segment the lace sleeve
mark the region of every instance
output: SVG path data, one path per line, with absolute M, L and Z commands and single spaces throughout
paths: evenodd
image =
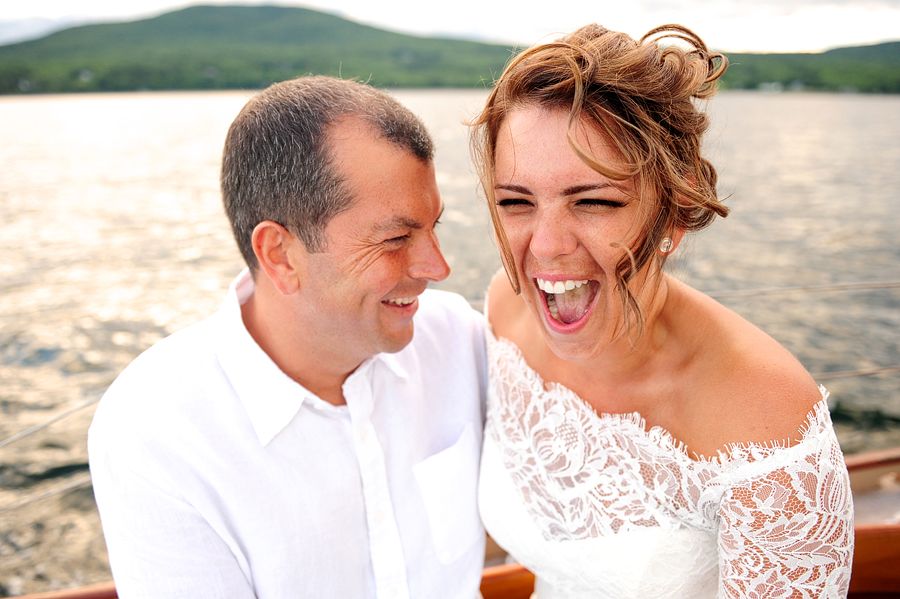
M 794 447 L 787 451 L 798 450 L 790 462 L 734 484 L 723 497 L 719 518 L 720 598 L 843 598 L 847 595 L 853 551 L 853 507 L 847 470 L 836 439 L 829 425 L 815 441 L 809 449 Z M 751 470 L 757 470 L 771 459 L 772 455 L 750 460 Z

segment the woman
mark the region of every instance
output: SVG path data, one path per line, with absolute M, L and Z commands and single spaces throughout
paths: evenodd
M 688 231 L 697 231 L 728 212 L 716 195 L 716 171 L 699 151 L 709 121 L 693 102 L 711 97 L 727 63 L 689 30 L 673 25 L 657 28 L 639 41 L 591 24 L 559 40 L 523 52 L 506 68 L 474 126 L 473 146 L 507 276 L 497 275 L 489 289 L 491 387 L 479 496 L 481 515 L 493 539 L 537 575 L 537 598 L 624 597 L 843 597 L 847 594 L 853 541 L 852 501 L 842 455 L 832 429 L 824 391 L 783 347 L 741 317 L 665 273 L 662 267 Z

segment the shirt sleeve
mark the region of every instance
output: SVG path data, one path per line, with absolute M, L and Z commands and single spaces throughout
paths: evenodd
M 847 596 L 853 549 L 853 506 L 846 466 L 833 432 L 829 431 L 825 442 L 796 459 L 733 485 L 724 495 L 719 517 L 720 598 L 842 598 Z
M 125 457 L 106 441 L 101 442 L 93 434 L 89 439 L 90 460 L 94 491 L 100 513 L 112 571 L 119 597 L 123 599 L 144 598 L 206 598 L 251 599 L 256 596 L 235 553 L 196 509 L 164 481 L 133 466 L 133 456 Z

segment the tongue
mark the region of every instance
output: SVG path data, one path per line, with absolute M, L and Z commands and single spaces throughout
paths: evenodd
M 558 320 L 565 324 L 570 324 L 578 320 L 586 313 L 589 308 L 594 296 L 594 285 L 592 281 L 576 289 L 570 290 L 560 294 L 554 294 L 555 303 L 558 314 Z

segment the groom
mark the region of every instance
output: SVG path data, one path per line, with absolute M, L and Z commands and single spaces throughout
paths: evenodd
M 249 101 L 231 126 L 226 139 L 221 180 L 226 210 L 248 269 L 235 280 L 219 312 L 161 341 L 127 367 L 102 398 L 89 433 L 90 466 L 119 597 L 195 597 L 476 598 L 484 559 L 485 534 L 477 516 L 475 490 L 481 441 L 486 378 L 482 319 L 460 296 L 426 289 L 428 282 L 444 280 L 450 272 L 439 248 L 435 229 L 443 207 L 435 180 L 432 142 L 420 121 L 389 96 L 359 83 L 312 76 L 274 85 Z

